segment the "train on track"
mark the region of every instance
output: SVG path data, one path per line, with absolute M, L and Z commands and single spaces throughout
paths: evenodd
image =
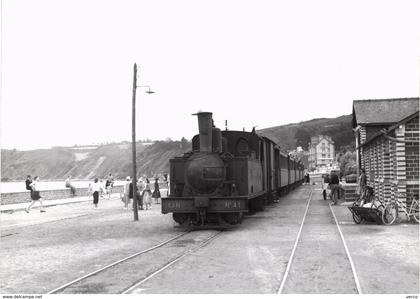
M 162 213 L 172 213 L 174 221 L 184 226 L 191 225 L 197 226 L 204 225 L 235 225 L 241 223 L 245 213 L 252 213 L 263 210 L 265 205 L 277 200 L 280 195 L 289 191 L 302 183 L 304 178 L 304 168 L 302 164 L 280 149 L 279 145 L 268 138 L 260 135 L 255 132 L 221 130 L 213 126 L 212 112 L 200 112 L 196 114 L 198 119 L 199 133 L 192 138 L 192 150 L 170 160 L 169 179 L 169 194 L 166 198 L 162 198 Z

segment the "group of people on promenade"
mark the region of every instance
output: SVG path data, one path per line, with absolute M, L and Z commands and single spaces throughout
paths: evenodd
M 155 177 L 154 189 L 152 194 L 149 178 L 145 177 L 140 177 L 136 184 L 137 190 L 137 197 L 138 208 L 142 210 L 151 208 L 152 202 L 152 198 L 154 198 L 156 204 L 160 204 L 160 200 L 161 196 L 159 188 L 159 179 Z M 94 208 L 98 208 L 99 199 L 108 194 L 108 199 L 111 198 L 112 191 L 114 184 L 114 179 L 111 172 L 106 179 L 105 184 L 103 183 L 102 179 L 95 178 L 93 183 L 89 183 L 88 190 L 88 195 L 93 197 Z M 41 212 L 45 212 L 38 184 L 39 180 L 39 176 L 35 176 L 33 180 L 30 174 L 25 181 L 26 189 L 30 191 L 31 202 L 25 210 L 28 214 L 32 206 L 37 202 L 39 202 Z M 133 196 L 133 187 L 131 178 L 127 176 L 124 186 L 124 190 L 122 198 L 124 205 L 124 209 L 128 209 L 128 205 L 132 202 Z M 71 176 L 68 176 L 65 182 L 65 187 L 70 188 L 72 196 L 76 196 L 76 188 L 71 180 Z
M 152 198 L 156 199 L 155 200 L 155 204 L 160 204 L 160 200 L 161 196 L 159 186 L 159 179 L 155 177 L 154 189 L 153 194 L 150 187 L 150 180 L 146 177 L 140 177 L 136 184 L 136 196 L 138 207 L 141 210 L 147 209 L 145 210 L 151 209 L 152 203 Z M 128 176 L 124 185 L 124 189 L 122 201 L 124 202 L 124 209 L 128 209 L 128 207 L 133 199 L 134 199 L 133 180 Z

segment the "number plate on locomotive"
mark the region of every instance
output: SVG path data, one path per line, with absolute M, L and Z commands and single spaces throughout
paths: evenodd
M 229 201 L 226 201 L 225 204 L 225 208 L 234 209 L 240 209 L 244 207 L 241 205 L 241 201 L 233 200 Z
M 180 209 L 181 207 L 182 206 L 180 201 L 168 201 L 167 204 L 167 208 L 172 209 Z

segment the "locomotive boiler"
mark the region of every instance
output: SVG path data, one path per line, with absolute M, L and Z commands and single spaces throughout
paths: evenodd
M 199 134 L 192 138 L 192 151 L 185 153 L 180 157 L 176 157 L 170 160 L 170 185 L 169 196 L 162 199 L 162 213 L 172 213 L 175 221 L 182 225 L 237 224 L 241 222 L 245 213 L 263 210 L 265 205 L 270 201 L 275 200 L 282 191 L 286 191 L 300 183 L 303 178 L 303 167 L 301 167 L 287 155 L 287 165 L 288 177 L 282 175 L 280 167 L 281 163 L 279 147 L 269 139 L 253 132 L 235 131 L 222 131 L 213 125 L 212 112 L 201 112 L 196 114 L 198 119 Z

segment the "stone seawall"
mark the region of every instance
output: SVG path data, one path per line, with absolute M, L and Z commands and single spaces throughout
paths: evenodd
M 6 193 L 1 193 L 1 205 L 10 204 L 22 203 L 31 201 L 29 191 L 24 192 Z M 50 190 L 40 191 L 40 196 L 41 194 L 43 200 L 47 200 L 60 199 L 72 197 L 71 192 L 69 188 L 64 188 L 66 189 Z M 88 194 L 87 192 L 88 188 L 77 188 L 75 197 L 87 196 Z M 113 193 L 123 193 L 123 186 L 119 186 L 114 186 L 112 192 Z

